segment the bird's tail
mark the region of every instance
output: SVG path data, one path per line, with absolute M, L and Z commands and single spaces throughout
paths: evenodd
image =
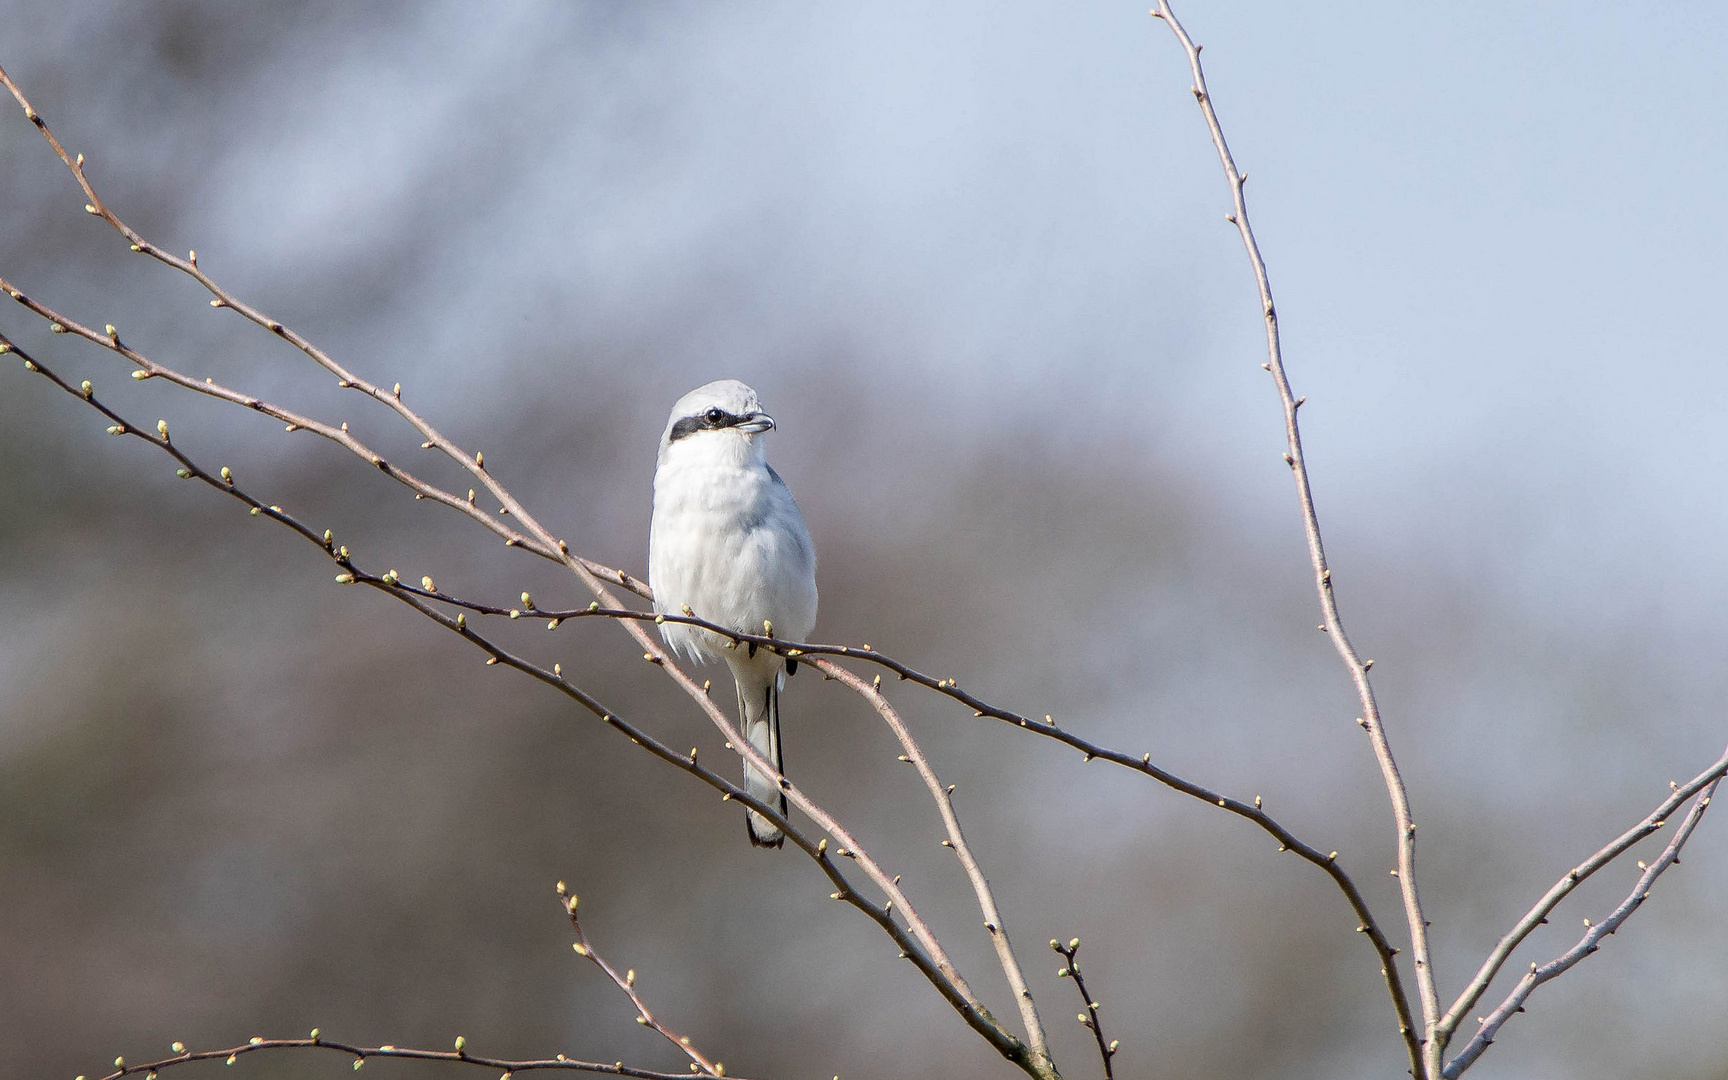
M 756 677 L 756 670 L 735 671 L 743 733 L 753 747 L 783 775 L 785 770 L 781 744 L 778 672 L 771 669 L 762 677 Z M 788 812 L 787 799 L 776 781 L 746 760 L 744 764 L 744 785 L 748 794 L 766 804 L 777 807 L 783 816 Z M 747 829 L 752 845 L 779 848 L 784 843 L 784 831 L 769 819 L 752 810 L 747 812 Z

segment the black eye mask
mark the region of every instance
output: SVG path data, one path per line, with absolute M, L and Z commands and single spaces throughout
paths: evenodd
M 738 425 L 742 418 L 727 412 L 717 407 L 712 407 L 700 414 L 682 418 L 673 425 L 668 441 L 673 442 L 702 430 L 715 430 Z

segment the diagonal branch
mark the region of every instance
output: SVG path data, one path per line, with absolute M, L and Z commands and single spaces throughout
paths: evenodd
M 1603 938 L 1614 933 L 1647 898 L 1655 880 L 1670 866 L 1678 862 L 1679 852 L 1699 823 L 1722 779 L 1722 771 L 1718 769 L 1686 814 L 1673 838 L 1653 865 L 1639 864 L 1642 872 L 1632 891 L 1603 922 L 1593 925 L 1585 918 L 1586 933 L 1571 949 L 1543 966 L 1534 963 L 1508 996 L 1482 1023 L 1473 1039 L 1444 1068 L 1443 1077 L 1453 1080 L 1471 1066 L 1493 1041 L 1500 1028 L 1515 1014 L 1523 1011 L 1523 1003 L 1538 986 L 1561 975 L 1598 949 Z
M 712 1061 L 694 1047 L 689 1037 L 678 1036 L 657 1019 L 635 989 L 636 973 L 631 968 L 622 976 L 595 950 L 581 926 L 578 916 L 578 897 L 569 893 L 564 882 L 560 881 L 557 886 L 558 895 L 564 899 L 564 906 L 577 937 L 573 950 L 594 964 L 625 994 L 637 1010 L 638 1022 L 653 1029 L 691 1059 L 693 1071 L 697 1069 L 710 1076 L 724 1077 L 723 1063 Z
M 737 801 L 775 821 L 799 849 L 815 860 L 837 890 L 831 896 L 852 905 L 880 926 L 968 1024 L 1009 1059 L 1036 1077 L 1056 1077 L 1054 1069 L 1034 1055 L 981 1005 L 940 950 L 929 927 L 917 915 L 899 888 L 899 876 L 889 877 L 839 824 L 782 778 L 782 789 L 841 844 L 842 848 L 891 898 L 880 906 L 858 893 L 828 854 L 828 839 L 813 840 L 767 804 L 698 763 L 696 753 L 680 754 L 618 716 L 585 691 L 565 679 L 558 664 L 548 670 L 511 653 L 471 629 L 462 613 L 450 617 L 399 586 L 394 574 L 369 575 L 355 565 L 346 547 L 337 547 L 328 532 L 321 535 L 277 506 L 262 503 L 239 488 L 226 468 L 218 476 L 202 468 L 172 442 L 165 422 L 159 422 L 155 436 L 134 425 L 97 398 L 89 382 L 77 389 L 0 335 L 0 354 L 16 353 L 29 371 L 43 375 L 62 390 L 81 399 L 113 422 L 110 434 L 141 438 L 176 460 L 181 478 L 196 479 L 245 503 L 254 516 L 269 516 L 318 546 L 345 571 L 336 578 L 343 584 L 361 583 L 389 594 L 487 653 L 487 664 L 510 666 L 558 690 L 662 760 L 698 778 L 721 793 L 724 800 Z M 747 745 L 721 716 L 721 723 L 731 742 Z M 891 914 L 897 904 L 908 926 L 900 927 Z
M 1675 785 L 1670 796 L 1641 821 L 1568 872 L 1500 939 L 1470 983 L 1443 1017 L 1437 1029 L 1442 1046 L 1449 1041 L 1462 1019 L 1481 997 L 1513 952 L 1579 884 L 1646 837 L 1661 829 L 1682 802 L 1708 787 L 1711 791 L 1728 770 L 1728 750 L 1723 756 L 1703 772 L 1684 785 Z
M 351 434 L 346 423 L 330 425 L 210 380 L 202 380 L 157 363 L 123 341 L 112 324 L 100 332 L 45 305 L 22 292 L 14 283 L 0 276 L 0 291 L 48 322 L 52 332 L 72 335 L 115 353 L 134 364 L 133 378 L 142 381 L 157 377 L 189 391 L 234 404 L 285 423 L 287 432 L 308 431 L 339 445 L 414 492 L 415 499 L 428 499 L 457 510 L 503 538 L 508 546 L 522 547 L 553 561 L 562 561 L 556 550 L 527 537 L 492 517 L 474 503 L 472 491 L 467 501 L 421 479 L 388 460 Z
M 888 725 L 905 751 L 900 759 L 913 765 L 933 798 L 947 833 L 943 845 L 955 851 L 973 888 L 984 918 L 984 924 L 1020 1010 L 1032 1053 L 1050 1061 L 1046 1037 L 1032 996 L 1019 965 L 987 880 L 965 839 L 953 806 L 954 785 L 944 787 L 903 721 L 880 691 L 880 675 L 869 685 L 859 675 L 831 661 L 819 658 L 813 664 L 827 676 L 842 682 L 869 702 Z
M 1397 830 L 1397 871 L 1410 938 L 1424 1026 L 1420 1039 L 1412 1030 L 1406 1014 L 1399 1018 L 1416 1077 L 1438 1080 L 1440 1048 L 1433 1034 L 1440 1012 L 1430 960 L 1428 926 L 1418 895 L 1415 868 L 1415 827 L 1407 792 L 1387 739 L 1367 672 L 1372 662 L 1363 660 L 1348 641 L 1335 600 L 1301 442 L 1297 411 L 1305 399 L 1294 396 L 1283 364 L 1278 323 L 1267 271 L 1249 222 L 1244 193 L 1246 176 L 1237 169 L 1217 117 L 1200 62 L 1201 45 L 1196 45 L 1171 10 L 1168 0 L 1160 0 L 1152 14 L 1164 20 L 1185 50 L 1194 82 L 1191 89 L 1203 114 L 1233 197 L 1234 211 L 1227 217 L 1240 234 L 1256 280 L 1265 324 L 1268 359 L 1262 366 L 1271 373 L 1283 406 L 1287 446 L 1285 457 L 1296 485 L 1317 592 L 1324 621 L 1319 629 L 1328 632 L 1357 692 L 1363 715 L 1357 721 L 1368 733 L 1385 782 Z
M 468 453 L 440 433 L 404 403 L 399 382 L 389 392 L 354 374 L 302 335 L 229 293 L 199 267 L 195 250 L 184 260 L 146 239 L 116 215 L 102 200 L 84 170 L 84 154 L 70 155 L 9 75 L 0 67 L 0 80 L 74 177 L 87 199 L 85 211 L 104 220 L 128 241 L 131 250 L 145 254 L 192 277 L 212 294 L 211 307 L 232 309 L 250 321 L 285 340 L 337 378 L 339 387 L 354 390 L 389 408 L 422 434 L 424 449 L 437 449 L 457 463 L 503 504 L 501 513 L 526 517 L 520 505 L 485 469 L 483 452 Z M 562 562 L 590 580 L 597 574 L 646 596 L 646 584 L 625 573 L 570 554 L 568 549 L 530 518 L 525 520 L 532 537 L 506 527 L 475 506 L 472 491 L 466 503 L 429 485 L 414 483 L 411 477 L 325 428 L 306 427 L 348 447 L 415 491 L 418 497 L 429 498 L 463 512 L 504 538 L 507 546 L 522 547 L 552 561 Z M 113 348 L 140 365 L 146 377 L 167 375 L 118 347 L 117 340 Z M 182 378 L 172 381 L 204 393 L 208 384 Z M 259 407 L 243 396 L 227 398 L 252 408 Z M 8 286 L 14 298 L 31 305 Z M 303 426 L 289 418 L 290 430 Z M 100 337 L 80 334 L 102 345 Z

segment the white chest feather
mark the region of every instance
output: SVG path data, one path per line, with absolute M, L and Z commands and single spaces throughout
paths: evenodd
M 814 549 L 802 517 L 788 489 L 762 461 L 728 455 L 674 453 L 666 456 L 655 476 L 649 564 L 656 611 L 680 614 L 686 605 L 695 615 L 742 632 L 762 633 L 765 621 L 772 621 L 775 637 L 804 641 L 814 625 L 817 604 Z M 719 657 L 722 641 L 708 632 L 667 624 L 662 628 L 670 645 L 704 660 Z

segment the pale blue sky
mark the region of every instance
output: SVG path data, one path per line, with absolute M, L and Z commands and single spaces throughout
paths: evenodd
M 415 33 L 358 38 L 327 79 L 308 87 L 295 63 L 259 79 L 254 140 L 213 173 L 211 217 L 236 248 L 266 242 L 293 274 L 313 274 L 366 248 L 380 231 L 423 226 L 402 193 L 493 155 L 491 186 L 438 219 L 439 244 L 398 296 L 447 343 L 495 349 L 497 327 L 437 298 L 476 284 L 525 297 L 530 318 L 604 337 L 608 327 L 674 322 L 662 343 L 669 367 L 743 370 L 760 383 L 796 377 L 787 361 L 826 364 L 833 341 L 851 341 L 887 400 L 915 393 L 972 424 L 1057 406 L 1074 414 L 1081 439 L 1104 428 L 1187 462 L 1257 522 L 1292 513 L 1247 270 L 1223 217 L 1226 196 L 1173 39 L 1138 6 L 873 5 L 837 7 L 685 5 L 551 19 L 534 7 L 428 9 Z M 1727 285 L 1721 255 L 1727 83 L 1722 23 L 1705 5 L 1262 5 L 1184 5 L 1241 165 L 1283 315 L 1289 365 L 1301 393 L 1322 508 L 1339 545 L 1422 549 L 1441 566 L 1492 575 L 1559 619 L 1651 617 L 1677 631 L 1713 624 L 1728 591 L 1721 475 L 1728 385 L 1716 325 Z M 414 363 L 452 364 L 439 380 L 470 393 L 448 351 L 415 352 Z

